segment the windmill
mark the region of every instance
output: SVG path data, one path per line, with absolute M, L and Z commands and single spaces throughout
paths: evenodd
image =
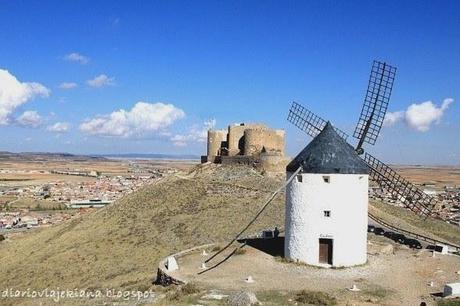
M 405 206 L 414 212 L 425 217 L 432 215 L 432 211 L 435 205 L 436 200 L 399 175 L 396 171 L 375 157 L 364 151 L 363 147 L 364 143 L 374 145 L 379 135 L 388 106 L 396 73 L 396 68 L 384 62 L 374 61 L 372 67 L 365 97 L 360 116 L 353 135 L 358 141 L 354 148 L 357 154 L 362 158 L 369 168 L 369 173 L 370 179 L 377 183 L 379 186 L 398 198 Z M 323 119 L 298 103 L 293 102 L 288 115 L 288 121 L 312 137 L 316 137 L 328 123 Z M 337 134 L 347 141 L 348 135 L 340 129 L 334 127 Z

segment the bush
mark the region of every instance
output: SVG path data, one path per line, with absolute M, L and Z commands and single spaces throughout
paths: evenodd
M 234 254 L 235 255 L 241 255 L 245 254 L 247 250 L 242 248 L 237 248 Z
M 170 297 L 171 300 L 176 300 L 176 301 L 180 300 L 185 296 L 192 295 L 201 292 L 202 290 L 199 286 L 194 283 L 187 283 L 176 290 Z
M 295 300 L 300 303 L 316 305 L 321 306 L 330 306 L 337 305 L 337 301 L 336 301 L 335 297 L 332 297 L 327 294 L 322 292 L 312 291 L 303 290 L 297 294 Z
M 6 239 L 4 235 L 0 235 L 0 242 L 5 240 Z
M 198 293 L 201 291 L 201 288 L 197 285 L 194 283 L 188 283 L 184 285 L 181 288 L 182 293 L 189 295 L 193 294 Z

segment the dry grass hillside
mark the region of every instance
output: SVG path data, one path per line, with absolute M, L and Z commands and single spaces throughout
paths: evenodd
M 193 246 L 218 241 L 225 241 L 234 234 L 251 219 L 263 202 L 279 184 L 277 180 L 267 178 L 248 168 L 210 166 L 200 167 L 184 177 L 169 177 L 159 183 L 127 196 L 110 206 L 93 213 L 54 227 L 43 229 L 0 243 L 0 288 L 32 288 L 36 289 L 51 288 L 117 288 L 125 290 L 144 290 L 150 287 L 159 259 L 169 254 Z M 283 207 L 284 200 L 281 194 L 257 223 L 248 232 L 254 232 L 273 225 L 282 225 L 284 218 Z

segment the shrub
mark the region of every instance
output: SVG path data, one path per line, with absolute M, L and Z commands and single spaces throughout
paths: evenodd
M 0 242 L 5 240 L 6 239 L 4 235 L 0 235 Z
M 336 301 L 335 297 L 332 297 L 327 294 L 322 292 L 312 291 L 303 290 L 297 294 L 295 300 L 300 303 L 316 305 L 321 306 L 330 306 L 337 305 L 337 301 Z
M 237 248 L 234 254 L 235 255 L 241 255 L 245 254 L 247 250 L 242 248 Z
M 201 292 L 201 288 L 197 285 L 194 283 L 187 283 L 176 290 L 170 297 L 171 300 L 176 300 L 176 301 L 180 300 L 185 296 L 195 294 Z
M 181 289 L 182 293 L 189 295 L 193 294 L 198 293 L 202 290 L 201 289 L 197 284 L 191 282 L 182 286 Z

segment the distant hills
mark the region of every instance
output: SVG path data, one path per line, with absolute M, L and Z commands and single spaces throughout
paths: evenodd
M 57 153 L 45 152 L 22 152 L 16 153 L 4 151 L 0 151 L 0 160 L 104 160 L 108 158 L 113 159 L 157 159 L 180 160 L 199 160 L 200 156 L 196 155 L 176 154 L 144 154 L 138 153 L 116 154 L 91 154 L 85 155 L 65 153 L 55 152 Z
M 102 156 L 78 155 L 67 153 L 61 153 L 39 152 L 24 152 L 16 153 L 4 151 L 0 151 L 0 160 L 39 160 L 43 161 L 50 160 L 71 160 L 75 161 L 94 160 L 103 160 L 107 159 Z

